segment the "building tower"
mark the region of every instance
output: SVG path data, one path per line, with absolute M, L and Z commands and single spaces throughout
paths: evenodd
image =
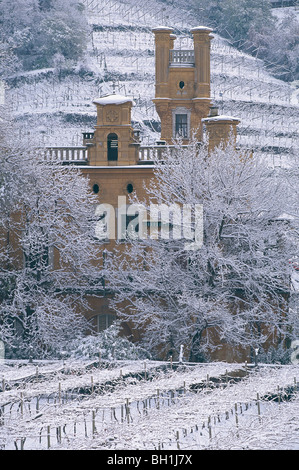
M 208 116 L 211 102 L 210 93 L 210 55 L 211 29 L 203 26 L 199 26 L 190 30 L 193 36 L 194 50 L 174 50 L 174 44 L 175 36 L 172 28 L 164 27 L 159 27 L 152 29 L 155 36 L 156 70 L 156 86 L 154 103 L 161 122 L 161 140 L 165 140 L 167 144 L 172 144 L 174 138 L 182 138 L 184 145 L 188 143 L 194 131 L 198 141 L 202 140 L 202 119 Z
M 131 122 L 131 109 L 133 104 L 133 100 L 127 97 L 113 93 L 113 94 L 98 98 L 93 101 L 97 108 L 97 122 L 95 128 L 95 132 L 84 136 L 84 143 L 88 149 L 88 159 L 89 165 L 102 166 L 134 165 L 138 162 L 139 156 L 139 140 L 132 127 Z
M 215 107 L 211 107 L 210 113 L 208 117 L 203 119 L 202 121 L 205 126 L 207 134 L 208 140 L 208 146 L 210 151 L 222 144 L 226 145 L 231 137 L 233 140 L 234 144 L 236 144 L 237 134 L 237 126 L 240 122 L 240 119 L 230 116 L 222 115 L 218 116 L 218 109 Z

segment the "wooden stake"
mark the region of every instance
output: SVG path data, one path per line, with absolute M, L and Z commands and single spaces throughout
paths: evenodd
M 278 396 L 278 402 L 280 405 L 281 399 L 279 386 L 277 386 Z
M 4 406 L 1 406 L 0 411 L 0 425 L 3 425 L 4 423 Z
M 96 432 L 95 421 L 95 412 L 96 411 L 92 410 L 92 433 L 93 437 Z
M 177 447 L 179 449 L 180 449 L 179 440 L 179 431 L 176 432 Z
M 259 397 L 259 393 L 257 393 L 257 400 L 258 414 L 260 417 L 260 404 Z
M 49 450 L 50 447 L 50 426 L 47 426 L 47 446 Z
M 129 400 L 127 397 L 126 402 L 126 412 L 127 422 L 129 425 Z
M 238 418 L 237 407 L 237 403 L 235 403 L 235 416 L 236 426 L 238 426 Z
M 212 438 L 211 425 L 211 418 L 209 415 L 208 420 L 208 424 L 209 436 L 210 440 Z
M 56 429 L 56 431 L 57 443 L 61 443 L 61 426 L 58 426 Z
M 20 401 L 21 409 L 21 414 L 23 417 L 23 393 L 22 392 L 20 393 L 21 403 Z

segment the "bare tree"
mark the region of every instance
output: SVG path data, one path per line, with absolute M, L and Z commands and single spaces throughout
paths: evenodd
M 6 122 L 2 121 L 2 125 L 5 129 L 5 136 L 1 141 L 1 150 L 0 189 L 1 193 L 0 208 L 1 217 L 0 228 L 0 326 L 1 339 L 9 345 L 22 351 L 23 355 L 33 354 L 37 355 L 59 350 L 77 335 L 84 334 L 88 326 L 83 314 L 87 307 L 85 294 L 92 282 L 96 283 L 99 275 L 96 269 L 97 251 L 94 244 L 94 211 L 96 200 L 90 189 L 88 180 L 77 168 L 45 161 L 42 150 L 28 148 L 16 142 L 14 132 L 10 133 Z
M 206 146 L 193 142 L 187 150 L 178 145 L 175 152 L 168 152 L 164 160 L 155 162 L 155 178 L 147 190 L 147 201 L 169 207 L 177 204 L 183 209 L 203 205 L 203 245 L 197 249 L 184 236 L 174 237 L 170 229 L 170 237 L 164 237 L 162 216 L 159 238 L 149 235 L 141 239 L 131 238 L 122 255 L 123 246 L 110 257 L 109 274 L 110 283 L 115 293 L 112 304 L 119 316 L 134 323 L 143 333 L 142 344 L 151 352 L 163 351 L 178 354 L 182 343 L 190 353 L 190 358 L 200 360 L 208 358 L 208 354 L 224 343 L 237 347 L 262 347 L 267 340 L 283 339 L 290 327 L 286 314 L 290 285 L 290 269 L 288 260 L 295 251 L 289 221 L 281 215 L 285 213 L 287 193 L 283 180 L 262 162 L 259 156 L 237 151 L 232 143 L 209 154 Z M 196 219 L 192 218 L 193 233 L 196 238 Z M 144 204 L 149 209 L 148 202 L 135 200 L 138 204 Z

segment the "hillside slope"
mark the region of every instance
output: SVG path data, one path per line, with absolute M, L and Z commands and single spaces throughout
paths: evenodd
M 140 0 L 84 0 L 92 30 L 85 60 L 77 69 L 69 72 L 47 69 L 13 77 L 9 80 L 6 100 L 18 122 L 20 135 L 28 136 L 38 144 L 45 144 L 49 146 L 72 146 L 81 145 L 83 131 L 92 130 L 95 123 L 96 112 L 92 100 L 98 96 L 115 91 L 134 98 L 135 104 L 132 116 L 135 126 L 140 126 L 143 145 L 153 143 L 159 136 L 159 120 L 152 102 L 154 95 L 154 37 L 150 29 L 161 24 L 173 27 L 177 36 L 175 48 L 191 48 L 190 29 L 198 23 L 185 11 L 167 3 L 155 0 L 147 4 Z M 261 148 L 274 164 L 279 166 L 289 157 L 295 155 L 299 147 L 299 95 L 294 86 L 274 78 L 267 72 L 262 62 L 233 48 L 219 36 L 213 35 L 211 62 L 212 99 L 222 114 L 229 114 L 242 119 L 239 128 L 239 143 L 248 147 Z

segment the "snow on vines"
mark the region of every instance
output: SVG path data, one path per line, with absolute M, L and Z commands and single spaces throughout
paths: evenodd
M 299 449 L 299 398 L 297 381 L 298 365 L 265 365 L 229 364 L 224 362 L 204 364 L 183 364 L 152 361 L 91 361 L 67 360 L 56 362 L 7 361 L 0 364 L 0 448 L 5 449 L 76 449 L 137 450 L 258 449 Z

